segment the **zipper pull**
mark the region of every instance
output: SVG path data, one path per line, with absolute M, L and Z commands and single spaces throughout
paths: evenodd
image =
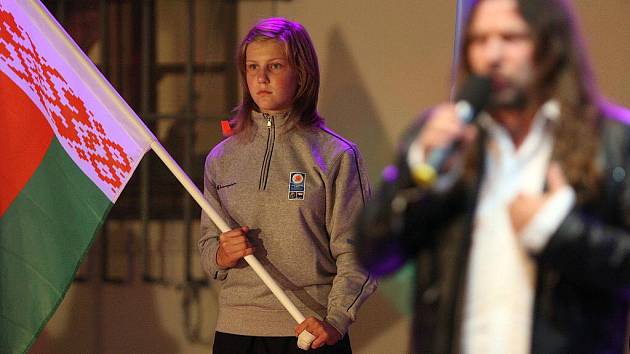
M 272 125 L 272 116 L 270 114 L 264 113 L 263 112 L 263 117 L 267 118 L 267 128 L 270 129 L 271 129 Z

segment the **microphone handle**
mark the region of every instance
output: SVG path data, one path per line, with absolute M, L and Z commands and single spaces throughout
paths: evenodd
M 422 186 L 428 187 L 434 184 L 444 164 L 453 153 L 457 150 L 459 146 L 458 142 L 454 142 L 443 148 L 435 149 L 430 153 L 427 159 L 423 162 L 410 167 L 411 176 L 416 183 Z M 462 100 L 455 103 L 455 108 L 458 116 L 464 124 L 468 124 L 472 122 L 475 115 L 472 105 L 466 101 Z

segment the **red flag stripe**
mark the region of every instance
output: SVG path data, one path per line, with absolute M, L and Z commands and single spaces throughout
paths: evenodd
M 46 152 L 54 135 L 46 119 L 36 106 L 30 99 L 10 78 L 0 71 L 0 155 L 2 159 L 0 163 L 0 182 L 2 186 L 0 190 L 0 217 L 1 217 L 25 185 L 37 168 Z

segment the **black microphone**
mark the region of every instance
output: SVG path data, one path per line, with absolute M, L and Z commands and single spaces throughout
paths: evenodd
M 491 91 L 491 81 L 488 77 L 473 75 L 464 83 L 456 97 L 456 101 L 455 108 L 458 116 L 464 124 L 468 124 L 472 123 L 482 109 L 483 110 L 489 99 Z M 413 161 L 416 160 L 422 160 L 409 155 L 407 160 L 412 178 L 418 184 L 422 186 L 432 186 L 436 181 L 439 173 L 444 164 L 452 155 L 457 149 L 457 143 L 455 142 L 444 148 L 436 149 L 430 153 L 428 157 L 423 161 Z

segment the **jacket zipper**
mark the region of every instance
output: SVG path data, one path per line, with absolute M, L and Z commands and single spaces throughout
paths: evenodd
M 262 165 L 261 170 L 259 181 L 259 190 L 266 190 L 267 182 L 273 150 L 274 145 L 275 141 L 275 130 L 274 117 L 266 113 L 263 113 L 263 117 L 267 119 L 267 131 L 268 129 L 267 143 Z

